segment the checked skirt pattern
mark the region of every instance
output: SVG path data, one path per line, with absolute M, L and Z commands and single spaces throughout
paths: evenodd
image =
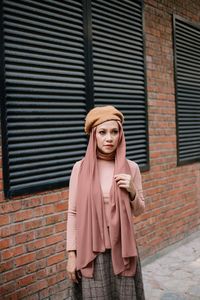
M 111 254 L 110 249 L 104 253 L 99 254 L 95 260 L 94 271 L 94 278 L 87 278 L 83 277 L 78 284 L 73 284 L 71 288 L 69 300 L 145 300 L 140 260 L 138 256 L 137 268 L 135 276 L 133 277 L 118 276 L 114 275 L 112 265 Z

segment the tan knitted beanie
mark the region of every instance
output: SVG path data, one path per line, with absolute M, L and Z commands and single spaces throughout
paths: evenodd
M 96 107 L 91 110 L 90 110 L 85 119 L 85 131 L 88 135 L 89 134 L 92 128 L 104 122 L 112 120 L 120 121 L 122 124 L 124 120 L 124 117 L 122 113 L 113 106 L 103 106 L 101 107 Z

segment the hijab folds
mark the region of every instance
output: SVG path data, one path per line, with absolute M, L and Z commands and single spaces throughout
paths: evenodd
M 106 249 L 105 244 L 106 236 L 108 232 L 106 221 L 103 198 L 100 184 L 97 159 L 96 126 L 99 124 L 109 120 L 117 120 L 120 131 L 119 140 L 115 155 L 115 159 L 114 174 L 118 174 L 122 173 L 131 174 L 130 169 L 126 157 L 126 148 L 125 139 L 122 126 L 123 116 L 118 110 L 111 106 L 103 107 L 101 112 L 101 107 L 95 108 L 87 114 L 93 117 L 92 111 L 95 111 L 95 125 L 88 121 L 86 116 L 86 124 L 90 131 L 90 137 L 86 153 L 80 168 L 78 183 L 78 189 L 76 203 L 77 219 L 77 270 L 81 270 L 83 276 L 93 278 L 94 260 L 99 253 L 105 252 Z M 119 188 L 113 178 L 112 186 L 110 192 L 110 203 L 109 237 L 111 244 L 111 250 L 113 270 L 115 275 L 131 276 L 135 275 L 136 267 L 137 251 L 133 228 L 129 193 L 124 189 Z M 107 116 L 104 114 L 107 108 Z

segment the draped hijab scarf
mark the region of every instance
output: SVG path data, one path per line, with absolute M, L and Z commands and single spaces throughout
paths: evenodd
M 91 132 L 88 145 L 85 156 L 82 162 L 79 173 L 76 212 L 77 210 L 77 270 L 81 270 L 82 276 L 93 278 L 94 260 L 98 254 L 106 251 L 105 242 L 105 238 L 108 234 L 102 193 L 100 185 L 99 174 L 97 163 L 97 157 L 96 128 L 93 128 Z M 113 269 L 115 275 L 131 276 L 135 275 L 136 267 L 137 251 L 133 227 L 129 193 L 124 189 L 120 189 L 114 180 L 110 192 L 110 203 L 109 237 L 111 244 L 111 252 Z M 120 174 L 122 173 L 131 174 L 130 168 L 126 156 L 126 148 L 125 139 L 122 126 L 118 121 L 120 131 L 118 144 L 115 155 L 115 159 L 114 174 Z

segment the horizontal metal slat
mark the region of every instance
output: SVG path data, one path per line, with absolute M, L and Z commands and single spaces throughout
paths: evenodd
M 25 58 L 25 60 L 29 59 L 31 63 L 31 65 L 34 61 L 35 60 L 40 61 L 40 60 L 44 62 L 45 61 L 50 64 L 50 63 L 54 62 L 55 63 L 56 62 L 65 64 L 65 66 L 69 67 L 69 69 L 77 68 L 76 65 L 78 66 L 82 66 L 85 64 L 80 60 L 76 60 L 69 57 L 63 57 L 51 56 L 44 54 L 46 53 L 36 54 L 32 53 L 28 53 L 17 51 L 6 49 L 5 50 L 5 54 L 6 56 L 5 61 L 12 61 L 12 57 L 13 59 L 15 57 L 18 62 L 21 60 L 22 64 Z
M 14 29 L 19 31 L 19 34 L 22 30 L 22 32 L 26 31 L 27 32 L 34 32 L 34 34 L 38 34 L 37 33 L 41 35 L 42 34 L 52 37 L 61 38 L 65 39 L 68 32 L 68 38 L 70 35 L 70 39 L 73 41 L 80 42 L 82 41 L 82 36 L 81 34 L 77 34 L 76 36 L 76 31 L 74 30 L 69 30 L 65 32 L 59 32 L 58 27 L 56 32 L 52 27 L 50 32 L 50 30 L 45 28 L 41 28 L 36 26 L 35 27 L 30 24 L 30 25 L 25 24 L 21 24 L 17 21 L 19 20 L 12 20 L 12 22 L 10 21 L 5 21 L 4 24 L 7 28 Z
M 55 82 L 55 79 L 54 82 L 44 81 L 33 80 L 27 79 L 26 80 L 13 78 L 6 78 L 6 83 L 12 85 L 28 86 L 35 87 L 33 86 L 42 87 L 48 87 L 67 88 L 75 90 L 76 89 L 84 89 L 84 85 L 80 83 L 81 84 L 72 83 L 74 84 L 59 82 Z
M 30 96 L 29 94 L 24 94 L 20 96 L 19 94 L 8 94 L 8 103 L 7 101 L 8 108 L 12 107 L 21 108 L 19 107 L 29 108 L 31 109 L 32 107 L 39 108 L 61 108 L 61 107 L 70 110 L 70 114 L 73 110 L 74 113 L 83 113 L 85 106 L 84 99 L 85 101 L 84 97 L 79 96 L 75 96 L 63 95 L 65 96 L 57 95 L 52 95 L 52 97 L 49 95 L 41 95 L 41 97 L 37 96 L 39 95 L 34 95 Z M 68 100 L 72 100 L 71 104 L 70 102 L 69 104 Z M 59 100 L 55 102 L 54 100 Z
M 6 60 L 6 69 L 20 70 L 21 69 L 28 69 L 32 70 L 40 68 L 42 70 L 47 70 L 50 72 L 55 72 L 56 69 L 58 73 L 60 70 L 65 71 L 67 70 L 67 74 L 70 74 L 75 76 L 76 72 L 79 76 L 80 73 L 82 75 L 84 71 L 84 64 L 75 60 L 70 60 L 71 64 L 72 65 L 63 64 L 63 62 L 61 63 L 55 63 L 48 61 L 40 61 L 39 59 L 35 60 L 31 59 L 24 59 L 22 56 L 21 58 L 7 57 Z M 80 65 L 76 64 L 79 63 Z
M 113 63 L 107 64 L 106 61 L 100 60 L 96 60 L 95 59 L 96 63 L 95 67 L 96 65 L 95 71 L 103 71 L 101 70 L 109 71 L 114 73 L 115 72 L 119 74 L 121 72 L 125 74 L 135 74 L 136 67 L 135 70 L 132 65 L 118 63 L 114 64 Z M 138 65 L 140 72 L 142 68 L 142 63 L 138 62 Z
M 84 78 L 79 77 L 75 78 L 76 77 L 67 76 L 67 72 L 66 71 L 66 76 L 60 76 L 57 74 L 52 72 L 52 75 L 45 75 L 38 73 L 39 74 L 35 74 L 31 72 L 22 72 L 6 71 L 6 74 L 7 78 L 12 78 L 14 81 L 14 78 L 18 78 L 18 82 L 21 78 L 23 80 L 25 79 L 26 81 L 34 79 L 38 79 L 50 82 L 53 81 L 57 81 L 60 83 L 64 82 L 72 84 L 72 87 L 74 83 L 83 83 L 85 82 Z
M 79 71 L 81 70 L 73 71 L 69 71 L 66 67 L 58 68 L 55 71 L 55 68 L 47 68 L 39 66 L 37 67 L 26 66 L 20 65 L 22 66 L 17 65 L 13 65 L 7 64 L 6 67 L 6 71 L 8 75 L 8 72 L 21 72 L 26 74 L 27 73 L 36 74 L 34 73 L 45 74 L 50 74 L 63 75 L 68 76 L 69 80 L 70 79 L 74 77 L 78 78 L 80 77 L 84 77 L 84 72 Z

